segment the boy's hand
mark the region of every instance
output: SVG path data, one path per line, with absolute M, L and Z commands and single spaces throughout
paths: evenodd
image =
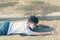
M 50 27 L 54 27 L 54 25 L 52 24 L 45 24 Z

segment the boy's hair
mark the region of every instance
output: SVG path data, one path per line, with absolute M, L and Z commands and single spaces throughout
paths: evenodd
M 34 16 L 30 16 L 29 20 L 28 21 L 28 22 L 32 22 L 36 24 L 39 22 L 38 17 Z

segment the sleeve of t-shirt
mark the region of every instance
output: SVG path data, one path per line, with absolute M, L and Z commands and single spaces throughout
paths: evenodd
M 14 22 L 10 22 L 7 34 L 8 36 L 10 34 L 13 23 Z
M 25 34 L 29 35 L 33 35 L 35 33 L 33 31 L 28 28 L 27 27 L 24 31 Z

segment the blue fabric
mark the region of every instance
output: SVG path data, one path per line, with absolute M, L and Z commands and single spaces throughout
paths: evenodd
M 9 22 L 0 22 L 0 35 L 7 35 L 8 27 L 9 29 Z

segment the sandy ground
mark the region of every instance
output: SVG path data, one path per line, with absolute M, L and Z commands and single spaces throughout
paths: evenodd
M 40 21 L 40 24 L 47 24 L 50 25 L 50 24 L 53 24 L 53 26 L 56 28 L 57 34 L 54 34 L 54 35 L 47 35 L 47 36 L 21 36 L 22 35 L 0 36 L 0 40 L 60 40 L 60 20 L 52 20 L 52 21 L 46 21 L 45 19 L 44 21 Z M 13 5 L 12 7 L 5 7 L 5 8 L 0 8 L 0 17 L 7 17 L 7 16 L 12 17 L 12 16 L 15 16 L 16 17 L 16 16 L 22 16 L 21 14 L 24 12 L 16 11 L 17 6 L 20 7 L 20 4 L 22 5 L 26 5 L 27 4 L 28 5 L 29 2 L 28 3 L 23 1 L 22 2 L 20 0 L 18 2 L 19 2 L 18 5 L 14 7 Z M 45 0 L 46 3 L 50 3 L 54 5 L 59 5 L 60 6 L 59 2 L 60 3 L 60 0 Z M 14 15 L 16 12 L 18 15 Z M 11 0 L 13 3 L 14 1 Z M 29 1 L 29 0 L 26 0 L 26 1 Z M 18 13 L 21 13 L 21 14 L 18 14 Z M 8 13 L 10 14 L 8 15 Z M 4 14 L 7 13 L 7 14 Z M 19 4 L 19 3 L 21 3 Z M 13 13 L 13 15 L 12 14 Z M 1 16 L 1 15 L 3 15 Z M 15 0 L 16 1 L 16 0 Z M 5 15 L 5 16 L 4 16 Z M 7 16 L 6 15 L 7 15 Z

